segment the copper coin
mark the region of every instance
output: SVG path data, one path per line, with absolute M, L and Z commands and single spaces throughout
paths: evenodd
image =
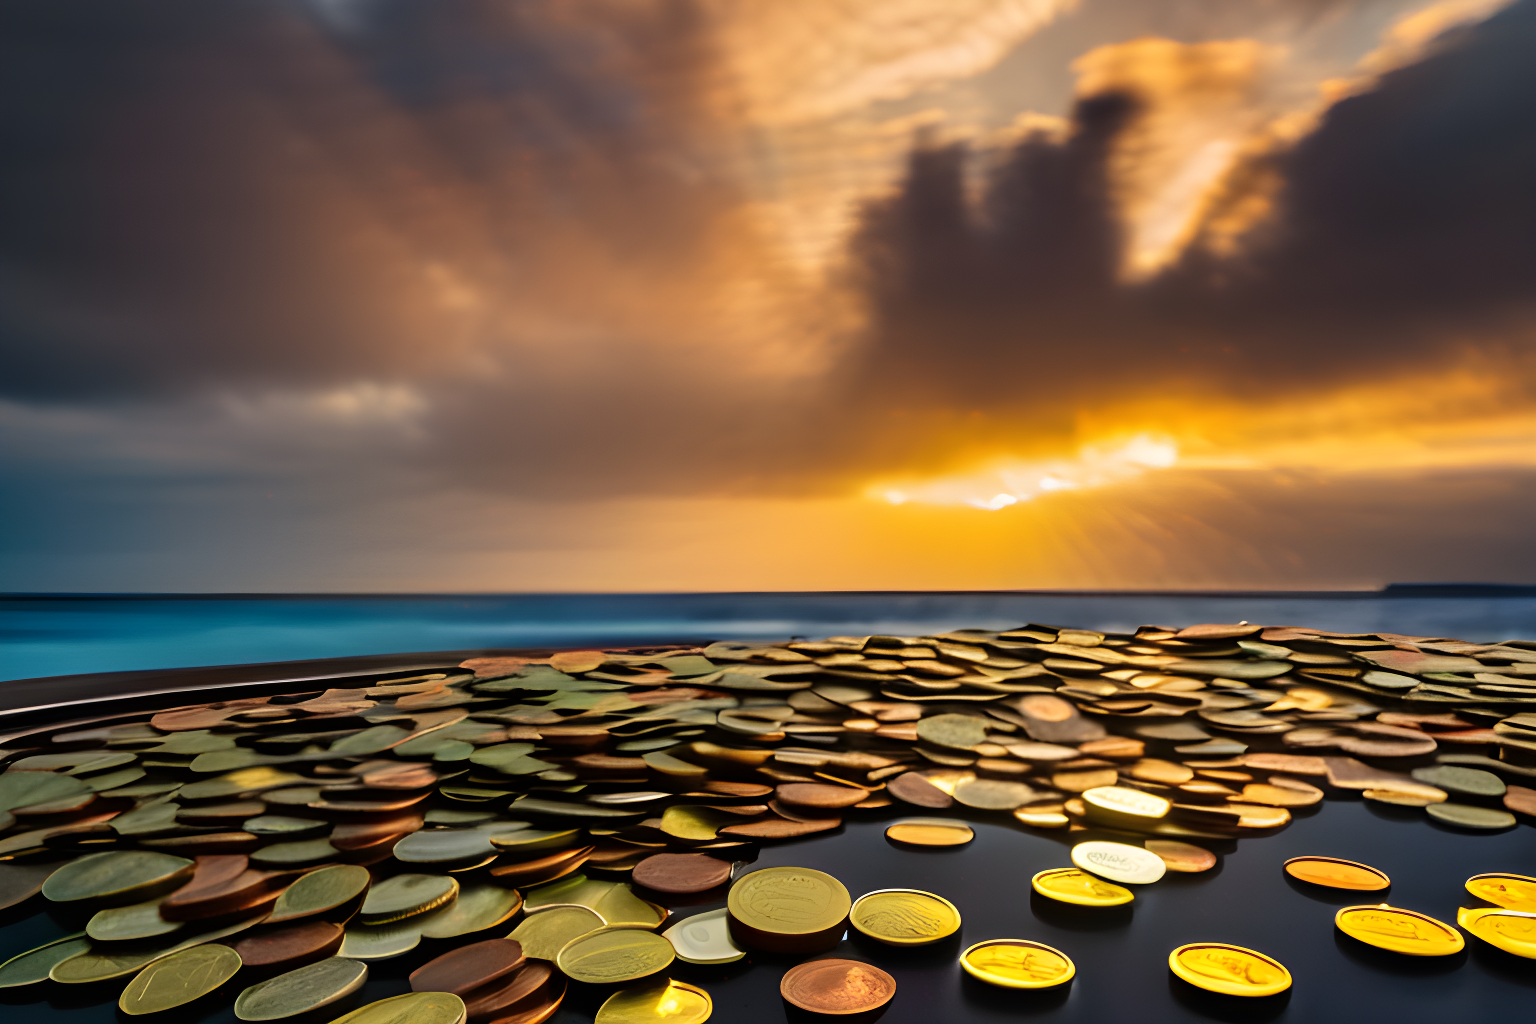
M 671 854 L 654 854 L 641 861 L 632 871 L 632 878 L 635 883 L 659 892 L 679 894 L 704 892 L 726 882 L 730 875 L 730 864 L 705 854 L 693 853 Z
M 248 859 L 243 855 L 208 855 L 197 857 L 192 880 L 165 899 L 161 905 L 161 916 L 168 921 L 185 921 L 247 910 L 276 899 L 277 893 L 271 881 L 279 873 L 248 869 Z
M 785 804 L 775 799 L 763 808 L 763 812 L 770 811 L 782 818 L 797 822 L 810 822 L 832 820 L 841 820 L 833 816 L 833 812 L 817 808 L 808 808 Z
M 490 874 L 502 880 L 503 884 L 518 886 L 530 885 L 560 877 L 577 869 L 592 855 L 593 847 L 558 851 L 542 858 L 510 864 L 499 864 L 491 869 Z
M 519 1002 L 507 1008 L 495 1020 L 494 1024 L 540 1024 L 553 1016 L 560 1006 L 566 992 L 566 978 L 553 973 L 549 980 Z
M 837 828 L 842 824 L 841 819 L 832 819 L 798 822 L 794 820 L 769 820 L 726 826 L 718 830 L 719 835 L 774 839 L 792 838 Z
M 410 974 L 409 979 L 413 991 L 436 991 L 449 992 L 462 997 L 502 979 L 523 967 L 525 959 L 521 944 L 514 939 L 498 938 L 469 944 L 450 951 L 428 962 Z
M 262 837 L 243 831 L 230 831 L 138 840 L 140 846 L 180 856 L 231 855 L 251 853 L 261 845 Z
M 59 865 L 53 863 L 33 864 L 7 863 L 0 864 L 0 909 L 5 909 L 20 903 L 39 893 L 44 882 Z
M 919 806 L 937 809 L 949 808 L 953 803 L 953 798 L 916 772 L 907 772 L 893 779 L 888 783 L 887 790 L 891 795 L 902 801 Z
M 773 788 L 762 784 L 735 782 L 720 780 L 711 780 L 702 787 L 703 791 L 708 793 L 745 798 L 763 798 L 773 792 Z
M 1536 816 L 1536 790 L 1525 787 L 1511 785 L 1507 787 L 1503 800 L 1504 807 L 1509 811 L 1532 816 Z
M 779 801 L 802 808 L 837 809 L 848 807 L 869 797 L 869 792 L 861 788 L 817 783 L 789 783 L 779 785 L 776 789 L 776 796 Z
M 390 839 L 415 832 L 424 826 L 424 818 L 419 812 L 407 812 L 376 821 L 345 823 L 337 825 L 330 834 L 329 840 L 335 849 L 346 851 L 363 849 L 377 845 Z
M 780 987 L 782 997 L 794 1006 L 812 1013 L 844 1015 L 868 1012 L 883 1006 L 893 998 L 896 990 L 895 980 L 887 973 L 869 964 L 843 959 L 827 959 L 800 964 L 784 974 Z
M 548 962 L 535 960 L 527 963 L 520 969 L 505 979 L 480 988 L 464 996 L 467 1020 L 472 1022 L 502 1017 L 511 1012 L 515 1012 L 518 1004 L 534 995 L 550 981 L 554 968 Z
M 267 967 L 281 964 L 287 967 L 296 967 L 331 956 L 339 949 L 344 936 L 344 929 L 341 925 L 326 921 L 315 920 L 278 928 L 245 938 L 232 945 L 245 967 Z

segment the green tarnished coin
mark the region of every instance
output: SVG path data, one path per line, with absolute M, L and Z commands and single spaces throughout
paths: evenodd
M 0 964 L 0 989 L 29 985 L 48 979 L 50 971 L 59 963 L 88 951 L 91 945 L 81 932 L 57 940 L 41 947 L 20 954 Z
M 194 864 L 192 860 L 161 853 L 136 851 L 114 851 L 87 855 L 58 869 L 43 883 L 43 896 L 54 902 L 93 902 L 105 904 L 129 904 L 169 892 L 191 877 Z
M 309 781 L 299 775 L 270 767 L 254 767 L 232 772 L 217 778 L 189 783 L 181 789 L 180 796 L 185 799 L 196 801 L 259 793 L 280 787 L 303 784 Z
M 310 839 L 276 843 L 263 847 L 249 856 L 253 865 L 269 868 L 301 867 L 334 859 L 339 852 L 326 838 Z
M 282 1019 L 313 1011 L 342 999 L 360 989 L 368 977 L 367 965 L 359 961 L 336 956 L 286 973 L 246 988 L 234 1002 L 234 1011 L 237 1018 L 244 1021 L 264 1021 Z
M 536 815 L 575 820 L 604 820 L 621 822 L 637 820 L 646 815 L 644 811 L 638 811 L 523 796 L 515 800 L 509 807 L 509 813 L 516 815 Z
M 597 1011 L 594 1024 L 651 1024 L 656 1021 L 671 1024 L 702 1024 L 710 1018 L 713 1007 L 712 1000 L 707 992 L 693 985 L 666 979 L 661 981 L 629 987 L 609 997 Z
M 562 849 L 576 844 L 584 830 L 570 829 L 550 831 L 525 828 L 514 831 L 492 835 L 491 842 L 496 849 L 517 859 L 524 854 L 532 854 L 540 851 Z
M 375 926 L 352 924 L 346 928 L 339 954 L 344 957 L 362 961 L 369 961 L 389 959 L 402 955 L 416 948 L 421 942 L 421 923 L 419 919 L 409 918 L 399 922 Z
M 334 1020 L 330 1024 L 461 1024 L 465 1020 L 466 1012 L 464 1001 L 454 994 L 437 992 L 414 992 L 381 1000 L 362 1007 Z
M 406 740 L 411 734 L 408 730 L 392 725 L 378 725 L 336 740 L 330 747 L 329 752 L 336 755 L 357 756 L 381 753 Z
M 367 925 L 379 925 L 401 920 L 442 906 L 457 895 L 459 888 L 458 880 L 447 876 L 409 873 L 394 876 L 372 885 L 360 910 L 360 922 Z
M 111 791 L 133 784 L 146 776 L 145 770 L 137 767 L 129 767 L 97 775 L 83 776 L 82 780 L 91 792 L 100 793 Z
M 639 928 L 614 927 L 602 929 L 574 939 L 561 949 L 556 959 L 558 968 L 572 980 L 593 984 L 616 984 L 650 976 L 670 965 L 675 956 L 671 943 L 659 935 Z
M 1469 805 L 1445 802 L 1430 805 L 1425 808 L 1426 813 L 1442 823 L 1461 828 L 1479 830 L 1497 830 L 1512 827 L 1516 824 L 1517 820 L 1513 814 L 1505 810 Z
M 969 750 L 986 741 L 986 720 L 979 717 L 956 714 L 941 714 L 920 719 L 916 726 L 918 738 L 930 744 L 953 749 Z
M 119 999 L 119 1008 L 127 1015 L 140 1015 L 159 1012 L 187 1004 L 217 989 L 237 973 L 242 965 L 239 953 L 227 946 L 209 943 L 180 951 L 150 964 L 129 982 Z
M 164 920 L 160 915 L 160 899 L 122 907 L 105 909 L 97 912 L 86 925 L 86 934 L 93 939 L 103 941 L 120 941 L 151 938 L 171 933 L 183 927 L 183 923 Z
M 491 811 L 471 811 L 435 808 L 425 812 L 425 823 L 431 825 L 466 826 L 481 824 L 491 821 L 495 818 L 495 813 Z
M 492 837 L 503 831 L 514 835 L 522 827 L 520 823 L 499 824 L 492 823 L 472 828 L 429 830 L 418 831 L 401 839 L 392 850 L 394 858 L 404 863 L 421 864 L 450 863 L 489 856 L 497 852 L 492 843 Z
M 553 961 L 564 946 L 577 937 L 596 931 L 605 926 L 603 920 L 593 910 L 577 906 L 561 906 L 528 914 L 508 936 L 520 942 L 526 957 Z
M 462 884 L 456 899 L 422 919 L 421 931 L 424 937 L 438 939 L 470 934 L 501 924 L 515 915 L 522 905 L 524 899 L 518 891 L 489 883 Z
M 103 946 L 60 962 L 48 972 L 51 980 L 65 984 L 88 984 L 132 974 L 148 964 L 176 952 L 213 942 L 248 929 L 263 920 L 263 915 L 258 914 L 219 928 L 187 936 L 178 933 L 162 938 L 163 945 L 136 943 L 132 951 L 113 952 Z
M 242 830 L 263 837 L 268 836 L 291 840 L 329 833 L 333 826 L 327 821 L 292 816 L 263 814 L 246 820 L 241 825 Z
M 357 865 L 331 865 L 308 873 L 296 880 L 281 893 L 273 907 L 268 923 L 277 923 L 325 912 L 344 905 L 364 892 L 370 885 L 371 877 L 367 869 Z
M 121 836 L 148 836 L 181 830 L 175 818 L 181 805 L 168 799 L 161 802 L 145 805 L 118 815 L 109 822 L 111 828 Z
M 1506 784 L 1496 775 L 1485 770 L 1449 765 L 1434 765 L 1414 769 L 1411 774 L 1415 780 L 1443 790 L 1453 795 L 1492 798 L 1503 796 L 1506 791 Z
M 80 795 L 90 791 L 81 779 L 72 776 L 58 775 L 48 771 L 7 771 L 0 775 L 0 811 L 8 811 L 16 808 L 48 803 Z

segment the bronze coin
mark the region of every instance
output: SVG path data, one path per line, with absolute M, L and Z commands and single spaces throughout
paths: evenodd
M 751 783 L 733 782 L 721 780 L 711 780 L 702 787 L 703 792 L 747 799 L 763 798 L 773 792 L 773 788 L 765 785 Z
M 329 841 L 337 850 L 348 851 L 373 847 L 390 839 L 420 830 L 424 824 L 424 818 L 420 812 L 407 812 L 376 821 L 342 823 L 337 825 L 330 834 Z
M 245 967 L 267 967 L 278 965 L 294 968 L 334 955 L 339 948 L 344 936 L 344 929 L 341 925 L 326 921 L 314 920 L 266 931 L 262 934 L 247 937 L 232 945 Z
M 504 885 L 524 886 L 552 880 L 575 871 L 592 855 L 593 846 L 578 849 L 558 851 L 542 858 L 510 864 L 499 864 L 489 870 L 491 875 L 501 880 Z
M 818 808 L 807 808 L 784 804 L 776 799 L 771 801 L 762 811 L 771 811 L 779 817 L 796 822 L 811 822 L 831 820 L 841 820 L 832 812 Z
M 20 903 L 39 893 L 44 882 L 58 865 L 52 863 L 34 864 L 0 863 L 0 909 L 5 909 Z
M 248 860 L 244 855 L 207 855 L 197 857 L 192 880 L 166 898 L 161 905 L 161 916 L 168 921 L 187 921 L 253 909 L 276 899 L 278 894 L 272 881 L 280 873 L 247 868 Z
M 779 785 L 776 789 L 776 796 L 779 801 L 801 808 L 836 809 L 848 807 L 860 802 L 869 796 L 869 792 L 861 788 L 817 783 L 790 783 Z
M 428 962 L 410 974 L 409 979 L 413 991 L 442 991 L 465 997 L 470 993 L 490 985 L 519 970 L 526 963 L 521 944 L 514 939 L 498 938 L 469 944 L 450 951 Z
M 703 892 L 725 883 L 730 877 L 730 864 L 707 854 L 693 853 L 672 854 L 664 853 L 648 857 L 635 866 L 631 877 L 635 883 L 662 893 L 686 894 Z
M 566 978 L 553 973 L 546 982 L 519 1002 L 502 1010 L 495 1020 L 495 1024 L 540 1024 L 553 1016 L 560 1006 L 566 992 Z
M 1536 790 L 1525 787 L 1509 785 L 1503 797 L 1503 806 L 1510 811 L 1531 816 L 1536 816 Z
M 535 960 L 524 964 L 520 969 L 503 980 L 484 986 L 464 996 L 467 1020 L 473 1022 L 502 1017 L 549 982 L 554 969 L 548 962 Z
M 893 796 L 902 801 L 919 806 L 937 809 L 943 809 L 952 806 L 953 798 L 916 772 L 907 772 L 889 781 L 887 791 Z
M 844 1015 L 868 1012 L 883 1006 L 893 998 L 896 990 L 895 980 L 887 973 L 869 964 L 843 959 L 827 959 L 800 964 L 784 974 L 780 987 L 782 997 L 794 1006 L 812 1013 Z
M 726 826 L 718 830 L 718 835 L 768 839 L 793 838 L 840 827 L 842 823 L 840 819 L 831 819 L 799 822 L 795 821 L 773 819 Z

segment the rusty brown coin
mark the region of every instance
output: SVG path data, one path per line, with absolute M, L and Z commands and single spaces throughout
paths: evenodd
M 473 1022 L 501 1017 L 515 1010 L 518 1004 L 531 996 L 548 983 L 553 974 L 553 968 L 549 963 L 536 960 L 525 964 L 518 970 L 502 979 L 480 988 L 464 996 L 468 1020 Z
M 780 801 L 798 808 L 839 809 L 851 806 L 867 798 L 870 792 L 856 787 L 816 783 L 790 783 L 779 785 L 776 789 L 776 798 Z
M 346 851 L 365 849 L 383 843 L 392 838 L 418 831 L 424 826 L 423 815 L 416 811 L 392 816 L 378 821 L 343 823 L 336 826 L 329 837 L 331 845 L 338 850 Z
M 785 972 L 780 987 L 781 995 L 790 1004 L 812 1013 L 844 1015 L 868 1012 L 883 1006 L 893 998 L 896 990 L 895 980 L 887 973 L 869 964 L 843 959 L 826 959 L 801 964 Z
M 525 959 L 521 943 L 504 937 L 469 944 L 450 951 L 428 962 L 410 974 L 409 979 L 413 991 L 442 991 L 468 998 L 470 993 L 499 981 L 523 967 Z
M 252 910 L 277 899 L 278 892 L 272 881 L 279 873 L 249 869 L 247 856 L 242 855 L 208 855 L 197 857 L 193 877 L 187 884 L 170 895 L 161 904 L 160 914 L 166 921 L 186 921 Z
M 1503 797 L 1503 806 L 1510 811 L 1531 816 L 1536 816 L 1536 790 L 1525 787 L 1509 785 Z
M 807 821 L 769 820 L 726 826 L 717 831 L 720 836 L 779 839 L 784 838 L 792 838 L 837 828 L 842 824 L 841 819 L 830 819 Z
M 888 783 L 887 790 L 891 795 L 902 801 L 919 806 L 937 809 L 949 808 L 953 803 L 953 798 L 916 772 L 907 772 L 893 779 Z
M 245 967 L 267 967 L 279 965 L 292 969 L 334 955 L 340 947 L 345 931 L 341 925 L 326 921 L 314 920 L 266 931 L 262 934 L 249 936 L 232 945 Z
M 635 883 L 662 893 L 685 894 L 704 892 L 722 884 L 730 878 L 730 864 L 707 854 L 691 853 L 674 854 L 664 853 L 647 857 L 633 868 L 632 878 Z

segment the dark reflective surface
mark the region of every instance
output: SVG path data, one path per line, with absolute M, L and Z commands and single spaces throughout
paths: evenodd
M 908 887 L 933 891 L 955 902 L 965 917 L 961 934 L 936 946 L 911 949 L 888 948 L 854 933 L 829 955 L 873 962 L 897 978 L 898 995 L 880 1018 L 883 1024 L 1032 1020 L 1105 1024 L 1198 1021 L 1348 1023 L 1517 1020 L 1527 1018 L 1536 995 L 1536 962 L 1513 957 L 1469 938 L 1467 952 L 1448 958 L 1409 958 L 1381 952 L 1337 933 L 1331 921 L 1339 905 L 1387 901 L 1454 924 L 1456 908 L 1468 900 L 1461 883 L 1472 874 L 1503 870 L 1536 875 L 1536 833 L 1527 825 L 1489 836 L 1433 829 L 1422 816 L 1383 814 L 1357 800 L 1332 800 L 1277 835 L 1220 846 L 1221 866 L 1201 875 L 1171 876 L 1151 887 L 1138 887 L 1134 904 L 1105 910 L 1071 907 L 1037 897 L 1027 883 L 1036 870 L 1069 864 L 1068 845 L 1091 834 L 1026 832 L 1007 823 L 973 822 L 978 838 L 968 846 L 943 850 L 899 848 L 883 840 L 884 819 L 853 822 L 843 832 L 765 848 L 752 866 L 799 865 L 822 869 L 839 877 L 855 897 L 873 889 Z M 1190 941 L 1225 941 L 1259 950 L 1285 963 L 1296 980 L 1291 992 L 1261 1001 L 1212 995 L 1173 978 L 1165 962 L 1171 949 Z M 1055 946 L 1075 959 L 1078 977 L 1064 988 L 1034 992 L 999 989 L 979 983 L 958 969 L 957 954 L 975 941 L 1004 937 L 1029 938 Z M 676 963 L 672 974 L 710 991 L 721 1024 L 788 1021 L 778 990 L 779 977 L 798 959 L 755 956 L 736 964 L 710 968 Z M 1336 856 L 1378 866 L 1394 880 L 1388 894 L 1344 894 L 1290 882 L 1280 867 L 1287 858 L 1309 854 Z M 46 1010 L 50 1024 L 103 1024 L 116 1018 L 117 985 L 88 993 L 43 987 L 0 994 L 28 1014 Z M 11 914 L 0 931 L 0 952 L 8 957 L 68 932 L 71 922 L 31 904 Z M 405 974 L 451 944 L 426 943 L 411 955 L 373 966 L 363 1002 L 406 991 Z M 574 984 L 555 1022 L 589 1021 L 608 992 Z M 234 1022 L 231 1006 L 240 979 L 194 1011 L 155 1020 Z M 723 894 L 676 907 L 683 916 L 723 905 Z

